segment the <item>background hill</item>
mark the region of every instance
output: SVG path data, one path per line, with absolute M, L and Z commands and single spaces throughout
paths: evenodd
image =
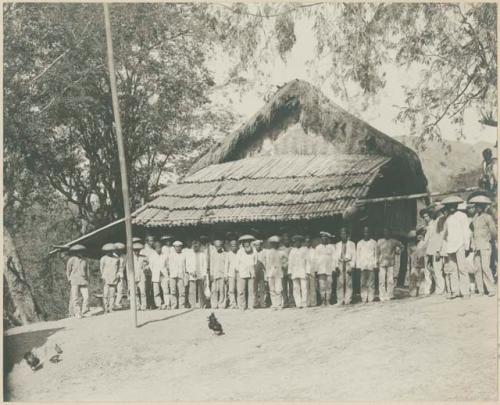
M 496 156 L 497 151 L 493 143 L 483 142 L 479 142 L 472 144 L 459 141 L 446 141 L 442 142 L 434 141 L 426 143 L 424 150 L 417 150 L 412 143 L 412 139 L 408 137 L 398 137 L 396 139 L 415 150 L 421 159 L 424 171 L 429 183 L 429 190 L 435 192 L 452 190 L 456 188 L 476 186 L 480 174 L 482 158 L 482 151 L 486 148 L 491 148 Z

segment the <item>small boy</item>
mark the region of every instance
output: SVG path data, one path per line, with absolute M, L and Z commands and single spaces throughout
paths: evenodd
M 119 278 L 119 258 L 115 255 L 116 249 L 114 243 L 107 243 L 102 248 L 104 255 L 100 260 L 100 267 L 101 277 L 104 281 L 103 292 L 103 300 L 104 312 L 112 312 L 115 298 L 116 285 L 117 285 Z
M 424 241 L 425 229 L 420 228 L 416 231 L 411 231 L 408 236 L 409 240 L 408 253 L 408 268 L 410 271 L 409 290 L 410 296 L 415 297 L 424 292 L 425 271 L 426 245 Z

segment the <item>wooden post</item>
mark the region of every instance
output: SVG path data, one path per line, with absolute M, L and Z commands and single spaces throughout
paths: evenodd
M 127 254 L 128 282 L 131 295 L 131 308 L 133 316 L 134 327 L 137 327 L 136 295 L 135 282 L 135 276 L 132 243 L 132 228 L 129 195 L 125 151 L 122 133 L 120 114 L 117 91 L 113 52 L 110 17 L 108 4 L 103 2 L 107 48 L 107 55 L 110 80 L 114 118 L 119 157 L 123 199 L 124 211 L 124 216 L 126 232 L 126 242 Z

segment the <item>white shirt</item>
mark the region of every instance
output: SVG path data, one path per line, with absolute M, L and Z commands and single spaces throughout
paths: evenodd
M 184 278 L 186 273 L 186 258 L 183 250 L 178 254 L 174 249 L 170 255 L 168 259 L 168 267 L 171 278 Z
M 356 257 L 356 266 L 361 270 L 374 270 L 377 266 L 377 243 L 374 239 L 365 240 L 363 239 L 357 242 Z
M 471 234 L 470 227 L 470 221 L 466 214 L 460 211 L 457 211 L 447 217 L 444 227 L 444 236 L 443 241 L 446 245 L 446 254 L 456 253 L 461 248 L 468 250 L 470 245 L 470 238 Z
M 235 274 L 238 269 L 237 270 L 238 260 L 238 253 L 234 253 L 233 251 L 229 251 L 226 258 L 227 260 L 226 265 L 227 265 L 226 269 L 226 273 L 228 277 L 235 277 Z
M 288 274 L 290 274 L 293 279 L 299 278 L 306 279 L 306 269 L 308 266 L 307 261 L 307 248 L 303 247 L 299 248 L 293 247 L 290 251 L 288 261 Z
M 335 245 L 331 244 L 326 245 L 320 244 L 316 246 L 314 256 L 314 271 L 320 274 L 331 274 L 335 268 Z
M 349 264 L 351 268 L 356 267 L 356 247 L 353 241 L 348 240 L 345 244 L 345 252 L 343 252 L 343 241 L 338 242 L 335 246 L 336 257 L 334 257 L 337 268 L 342 269 L 343 261 Z
M 149 265 L 151 272 L 152 282 L 159 282 L 161 276 L 167 276 L 167 259 L 165 255 L 159 254 L 155 251 L 149 253 Z
M 237 262 L 237 269 L 239 272 L 239 278 L 249 278 L 255 276 L 255 267 L 257 263 L 257 257 L 254 250 L 252 253 L 247 253 L 242 247 L 237 254 L 238 257 Z
M 201 250 L 196 252 L 192 249 L 186 249 L 185 253 L 186 259 L 186 270 L 189 275 L 189 280 L 192 281 L 199 279 L 201 279 L 207 275 L 208 265 L 207 260 L 207 256 L 206 252 Z

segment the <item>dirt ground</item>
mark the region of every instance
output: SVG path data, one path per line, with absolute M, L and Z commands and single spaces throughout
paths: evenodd
M 5 398 L 18 401 L 111 400 L 134 401 L 181 400 L 190 401 L 215 400 L 497 400 L 497 298 L 479 297 L 449 301 L 439 296 L 343 307 L 253 311 L 223 310 L 214 311 L 227 332 L 222 336 L 214 336 L 207 327 L 208 310 L 151 311 L 139 313 L 140 327 L 134 330 L 128 310 L 81 320 L 69 319 L 10 330 L 4 338 L 5 362 L 4 369 L 11 370 L 4 379 Z M 45 361 L 42 370 L 33 373 L 21 358 L 26 350 L 33 348 L 44 358 L 52 355 L 55 342 L 63 348 L 62 362 L 55 364 Z

